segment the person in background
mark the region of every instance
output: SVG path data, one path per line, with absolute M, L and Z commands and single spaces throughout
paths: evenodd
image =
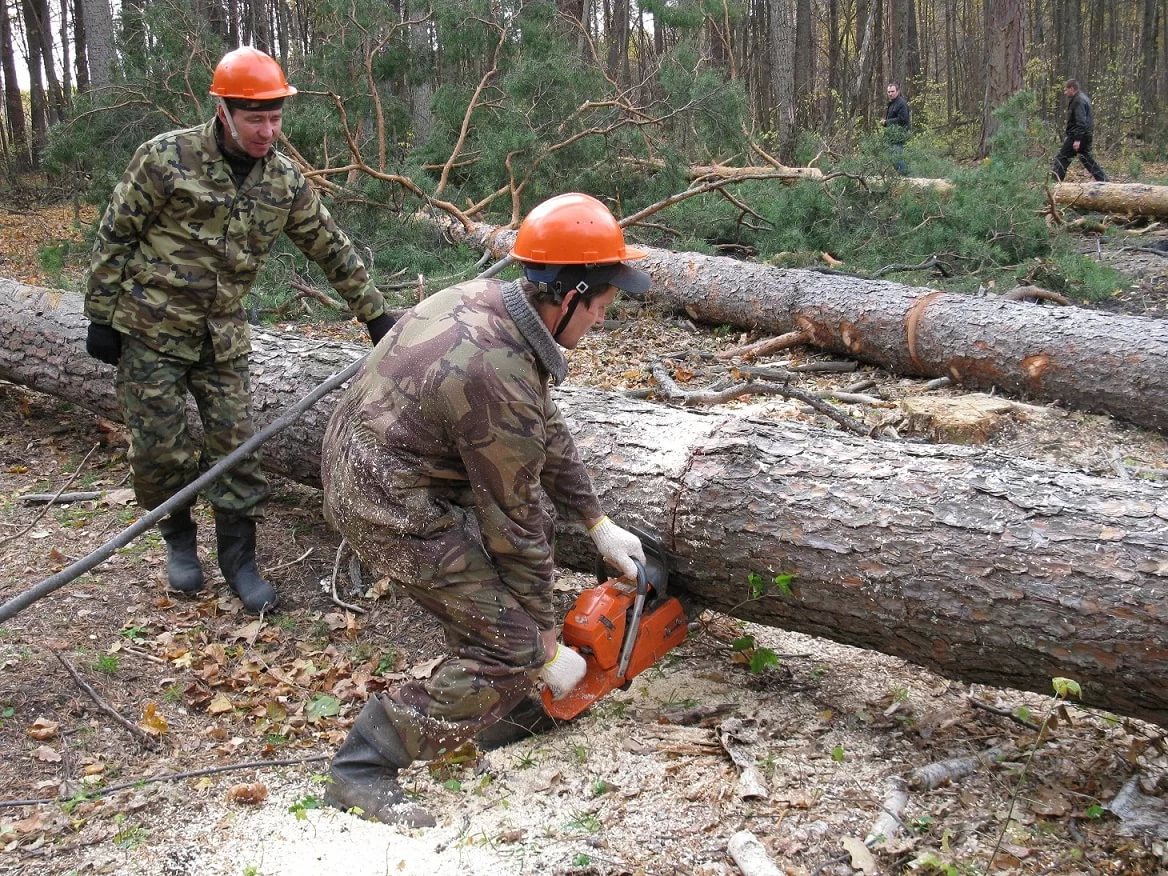
M 1065 178 L 1069 164 L 1077 155 L 1085 168 L 1097 182 L 1105 182 L 1108 178 L 1106 173 L 1096 161 L 1091 152 L 1093 137 L 1093 114 L 1091 102 L 1088 95 L 1081 89 L 1078 80 L 1068 79 L 1064 86 L 1064 94 L 1068 99 L 1067 116 L 1064 141 L 1053 162 L 1052 175 L 1060 182 Z
M 904 176 L 908 174 L 908 169 L 903 157 L 904 145 L 911 133 L 911 115 L 909 107 L 898 82 L 890 82 L 886 87 L 887 102 L 885 116 L 882 122 L 885 138 L 889 145 L 890 155 L 895 168 L 900 175 Z
M 319 266 L 376 343 L 393 323 L 357 252 L 298 168 L 274 147 L 280 133 L 285 99 L 297 93 L 274 58 L 250 47 L 227 53 L 216 66 L 210 91 L 217 99 L 216 116 L 201 126 L 161 134 L 140 146 L 114 190 L 98 229 L 86 283 L 87 353 L 117 368 L 116 395 L 131 436 L 130 459 L 137 502 L 146 510 L 156 508 L 253 435 L 249 373 L 250 331 L 242 303 L 281 232 Z M 275 607 L 278 594 L 256 567 L 256 527 L 269 491 L 258 454 L 252 454 L 203 491 L 214 510 L 219 565 L 225 579 L 250 613 Z M 197 552 L 197 530 L 188 505 L 158 523 L 167 547 L 167 578 L 171 590 L 195 595 L 206 583 Z M 196 446 L 187 424 L 187 395 L 193 396 L 204 428 L 201 446 Z
M 528 694 L 541 678 L 556 696 L 569 692 L 585 673 L 583 657 L 559 643 L 552 599 L 554 519 L 540 499 L 546 498 L 559 516 L 583 524 L 603 558 L 630 579 L 645 556 L 639 539 L 606 517 L 550 389 L 568 373 L 565 355 L 600 321 L 619 290 L 638 295 L 650 287 L 649 275 L 626 264 L 644 253 L 626 246 L 622 230 L 606 206 L 586 194 L 556 196 L 534 208 L 519 227 L 512 254 L 523 268 L 520 280 L 480 279 L 452 286 L 422 301 L 403 316 L 366 362 L 333 413 L 324 442 L 322 473 L 325 518 L 345 537 L 365 566 L 394 583 L 442 623 L 449 654 L 426 679 L 412 681 L 368 700 L 332 761 L 325 801 L 338 809 L 359 809 L 366 818 L 411 826 L 433 825 L 433 816 L 405 799 L 397 773 L 415 760 L 430 760 L 535 704 Z

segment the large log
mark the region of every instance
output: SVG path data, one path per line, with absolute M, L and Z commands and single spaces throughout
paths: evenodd
M 1168 217 L 1168 186 L 1133 183 L 1100 182 L 1076 183 L 1063 181 L 1050 183 L 1051 197 L 1056 204 L 1067 207 L 1131 217 Z M 812 167 L 736 166 L 716 164 L 688 167 L 688 177 L 692 180 L 706 182 L 714 180 L 737 181 L 753 179 L 778 179 L 786 184 L 805 180 L 828 183 L 835 177 Z M 890 177 L 891 183 L 950 192 L 956 187 L 952 181 L 938 178 Z M 665 162 L 638 160 L 636 164 L 653 169 L 665 169 Z
M 652 405 L 597 391 L 566 387 L 556 392 L 606 507 L 615 517 L 658 531 L 678 560 L 676 585 L 696 602 L 750 621 L 801 631 L 902 657 L 954 678 L 1050 693 L 1054 675 L 1079 680 L 1087 704 L 1168 725 L 1168 504 L 1159 486 L 1055 470 L 978 449 L 871 441 L 803 426 Z M 0 281 L 0 377 L 56 396 L 113 417 L 112 369 L 85 358 L 78 298 Z M 264 424 L 319 382 L 361 354 L 361 348 L 256 331 L 253 370 L 258 419 Z M 320 437 L 335 396 L 330 396 L 291 433 L 281 433 L 265 451 L 268 467 L 305 483 L 316 483 Z M 576 526 L 561 531 L 561 558 L 590 564 L 591 548 Z M 760 598 L 750 599 L 750 577 L 768 581 L 780 573 L 793 575 L 790 595 L 775 587 Z
M 1168 321 L 1101 312 L 1075 307 L 1047 308 L 990 297 L 974 297 L 833 273 L 779 268 L 727 258 L 649 248 L 643 263 L 655 282 L 649 296 L 666 301 L 706 324 L 730 324 L 775 335 L 800 330 L 815 347 L 856 358 L 898 374 L 931 378 L 945 376 L 964 387 L 1061 404 L 1081 410 L 1103 413 L 1161 431 L 1168 429 Z M 484 225 L 470 231 L 451 225 L 449 236 L 473 246 L 488 248 L 498 258 L 508 253 L 515 233 Z

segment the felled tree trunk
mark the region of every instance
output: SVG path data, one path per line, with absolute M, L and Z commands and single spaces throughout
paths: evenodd
M 640 264 L 652 274 L 654 285 L 649 297 L 667 301 L 702 323 L 729 324 L 775 335 L 800 330 L 815 347 L 850 356 L 901 375 L 949 378 L 968 389 L 995 390 L 1016 397 L 1056 402 L 1081 410 L 1106 413 L 1145 427 L 1168 430 L 1168 321 L 1093 311 L 1074 307 L 1048 308 L 991 297 L 971 297 L 834 273 L 782 269 L 721 257 L 653 249 Z M 515 234 L 484 225 L 471 233 L 455 225 L 446 230 L 454 239 L 491 250 L 497 258 L 508 253 Z
M 677 559 L 675 585 L 695 602 L 750 621 L 800 631 L 903 657 L 953 678 L 1050 693 L 1053 676 L 1071 677 L 1082 685 L 1085 703 L 1168 725 L 1168 504 L 1159 486 L 1052 470 L 978 449 L 876 442 L 803 426 L 653 405 L 598 391 L 562 387 L 556 394 L 610 515 L 657 532 Z M 112 416 L 112 369 L 85 358 L 78 300 L 0 281 L 0 376 Z M 363 351 L 355 346 L 318 343 L 262 331 L 255 333 L 253 367 L 257 415 L 262 425 Z M 315 483 L 324 422 L 336 398 L 333 394 L 292 434 L 279 434 L 264 454 L 269 468 L 307 483 Z M 591 566 L 591 546 L 575 524 L 561 526 L 560 559 Z M 791 575 L 790 592 L 772 582 L 778 575 Z M 752 580 L 767 592 L 752 599 Z
M 1063 182 L 1051 184 L 1052 198 L 1056 204 L 1067 207 L 1132 217 L 1168 217 L 1168 187 L 1137 183 L 1092 182 L 1086 184 Z M 783 182 L 795 182 L 803 180 L 830 182 L 832 177 L 813 167 L 733 166 L 716 164 L 691 166 L 688 170 L 690 180 L 708 181 L 712 180 L 777 179 Z M 900 178 L 893 181 L 918 188 L 928 188 L 948 193 L 956 187 L 950 180 L 935 178 Z M 666 166 L 664 162 L 638 161 L 639 165 L 662 169 Z

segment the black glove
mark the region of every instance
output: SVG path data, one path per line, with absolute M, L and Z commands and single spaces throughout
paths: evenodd
M 384 313 L 366 322 L 366 326 L 373 345 L 377 345 L 393 325 L 395 321 L 388 313 Z
M 86 343 L 87 354 L 100 361 L 112 365 L 117 365 L 120 358 L 122 339 L 121 334 L 110 325 L 90 323 Z

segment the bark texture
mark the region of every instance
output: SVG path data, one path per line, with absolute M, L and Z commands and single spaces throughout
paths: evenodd
M 556 393 L 607 510 L 617 519 L 659 532 L 677 559 L 676 586 L 693 601 L 750 621 L 800 631 L 899 656 L 957 679 L 1050 693 L 1053 676 L 1072 677 L 1082 685 L 1085 703 L 1168 726 L 1168 503 L 1160 486 L 1054 470 L 973 448 L 876 442 L 801 426 L 648 404 L 608 393 L 568 387 Z M 0 280 L 0 377 L 62 398 L 116 419 L 111 369 L 86 357 L 80 298 Z M 252 360 L 257 418 L 262 425 L 364 352 L 363 348 L 258 331 Z M 307 484 L 318 483 L 319 445 L 335 393 L 265 448 L 268 468 Z M 561 530 L 560 560 L 591 568 L 591 542 L 574 526 Z M 761 598 L 750 598 L 752 574 L 770 582 L 777 573 L 793 575 L 790 594 L 772 586 Z
M 666 301 L 700 321 L 712 324 L 730 324 L 775 335 L 800 330 L 815 347 L 850 356 L 901 375 L 950 378 L 958 385 L 1103 413 L 1161 431 L 1168 429 L 1168 322 L 1072 307 L 1048 308 L 991 297 L 972 297 L 841 274 L 778 268 L 726 258 L 648 248 L 648 256 L 639 263 L 654 277 L 650 298 Z M 452 225 L 447 234 L 470 245 L 489 248 L 498 258 L 509 252 L 515 233 L 483 225 L 471 233 Z

